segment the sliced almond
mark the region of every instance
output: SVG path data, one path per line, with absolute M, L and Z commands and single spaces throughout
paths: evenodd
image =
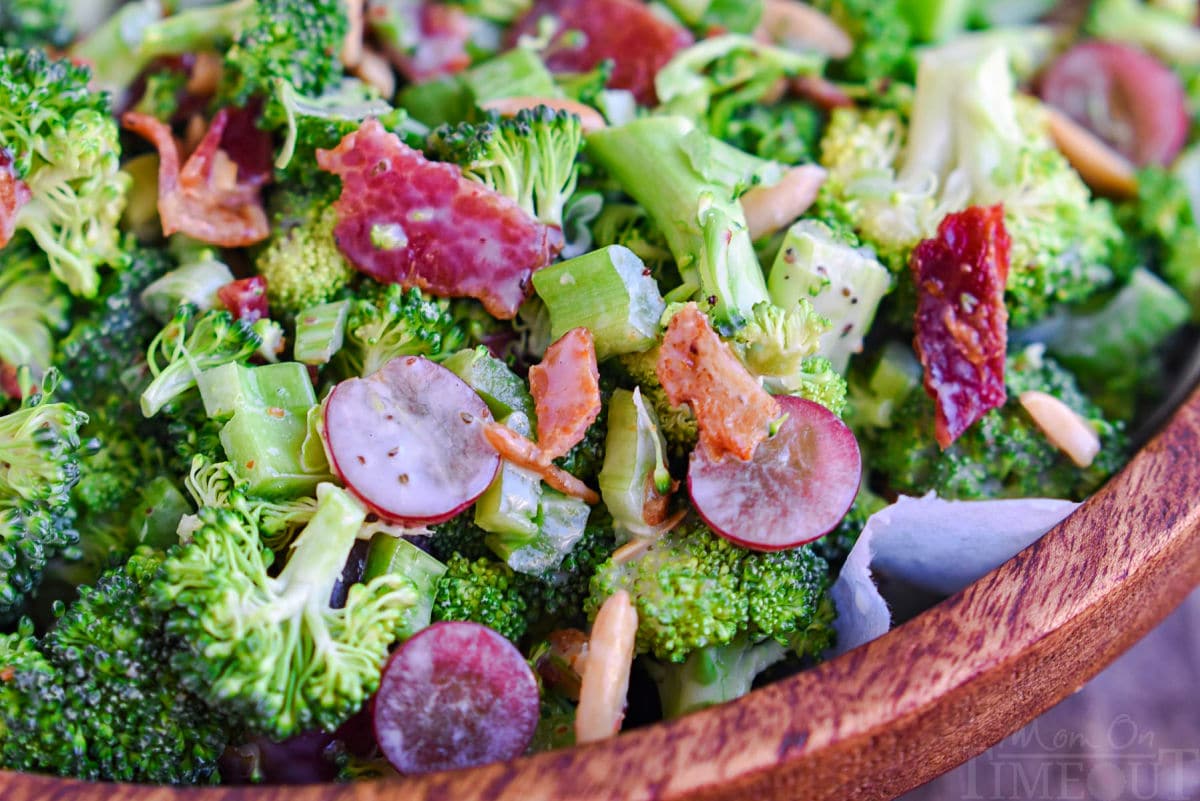
M 351 73 L 356 77 L 377 89 L 383 98 L 391 98 L 396 92 L 396 78 L 390 62 L 381 54 L 371 48 L 364 48 L 356 65 L 351 69 Z
M 1088 422 L 1058 398 L 1039 391 L 1026 391 L 1019 396 L 1020 403 L 1051 443 L 1065 454 L 1080 468 L 1090 467 L 1101 448 L 1101 442 L 1096 432 Z
M 803 165 L 789 170 L 777 184 L 770 186 L 760 186 L 750 189 L 741 197 L 741 204 L 746 216 L 750 234 L 753 239 L 774 233 L 788 226 L 803 214 L 815 201 L 826 176 L 826 170 L 814 165 Z
M 198 96 L 207 96 L 215 93 L 220 82 L 223 70 L 223 61 L 221 56 L 210 50 L 197 53 L 185 87 L 186 91 L 190 94 Z
M 354 68 L 360 63 L 364 52 L 364 12 L 365 0 L 344 0 L 343 5 L 346 10 L 348 28 L 341 54 L 342 63 L 348 68 Z
M 606 739 L 617 734 L 623 720 L 633 658 L 638 619 L 637 612 L 628 593 L 622 590 L 609 597 L 600 608 L 593 625 L 581 682 L 580 695 L 575 724 L 576 742 L 581 744 Z
M 1136 171 L 1131 162 L 1092 133 L 1059 110 L 1046 106 L 1048 121 L 1048 129 L 1058 148 L 1091 188 L 1099 194 L 1116 197 L 1134 197 L 1137 193 Z
M 585 133 L 590 133 L 607 127 L 607 123 L 598 111 L 582 103 L 569 99 L 532 96 L 519 96 L 491 100 L 481 104 L 484 110 L 495 111 L 502 116 L 509 117 L 515 116 L 519 111 L 543 105 L 556 110 L 564 110 L 579 116 Z
M 820 11 L 797 0 L 766 0 L 763 12 L 756 34 L 757 38 L 793 49 L 813 49 L 836 59 L 848 57 L 853 50 L 853 39 L 829 17 Z

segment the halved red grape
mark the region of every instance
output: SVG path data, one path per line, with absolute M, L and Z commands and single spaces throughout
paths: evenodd
M 817 403 L 791 396 L 778 396 L 785 418 L 775 435 L 760 443 L 749 462 L 731 456 L 714 462 L 702 446 L 692 452 L 688 475 L 688 490 L 699 514 L 718 534 L 745 547 L 762 551 L 784 550 L 814 540 L 834 528 L 848 510 L 858 490 L 862 471 L 861 456 L 854 434 L 836 415 Z
M 217 296 L 222 305 L 233 314 L 235 318 L 251 323 L 268 316 L 267 283 L 265 278 L 261 276 L 252 277 L 233 281 L 218 289 Z
M 385 757 L 403 774 L 417 774 L 465 768 L 515 758 L 526 750 L 535 732 L 539 715 L 539 696 L 536 678 L 522 655 L 510 641 L 486 626 L 467 622 L 441 622 L 422 630 L 397 649 L 385 666 L 373 710 L 376 739 Z
M 324 405 L 324 437 L 332 468 L 350 491 L 388 522 L 414 525 L 443 522 L 466 508 L 486 490 L 499 469 L 500 457 L 484 437 L 483 427 L 493 419 L 487 407 L 471 387 L 447 369 L 422 357 L 396 357 L 371 377 L 346 380 L 336 387 Z
M 1150 54 L 1131 46 L 1111 41 L 1094 40 L 1075 45 L 1052 64 L 1041 79 L 1041 96 L 1049 104 L 1059 109 L 1139 166 L 1170 163 L 1186 143 L 1189 127 L 1186 94 L 1177 76 L 1166 66 Z

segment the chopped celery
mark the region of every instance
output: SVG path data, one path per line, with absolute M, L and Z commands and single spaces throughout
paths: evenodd
M 917 39 L 923 42 L 942 42 L 964 31 L 973 10 L 973 0 L 901 0 L 899 8 Z
M 247 407 L 273 408 L 277 407 L 303 412 L 316 404 L 315 393 L 305 365 L 295 362 L 282 363 L 251 367 L 235 363 L 229 363 L 201 372 L 197 380 L 206 413 L 211 419 L 226 420 Z
M 609 402 L 605 457 L 598 479 L 601 495 L 616 527 L 633 533 L 645 529 L 644 509 L 649 482 L 653 482 L 654 488 L 665 495 L 672 480 L 664 464 L 666 444 L 652 409 L 643 399 L 639 387 L 632 391 L 615 389 Z
M 307 309 L 297 316 L 294 350 L 294 356 L 297 361 L 309 365 L 318 366 L 326 364 L 341 349 L 344 339 L 345 330 L 351 304 L 350 300 L 343 300 L 320 305 Z
M 267 498 L 298 497 L 311 494 L 320 482 L 332 480 L 327 472 L 307 472 L 301 462 L 301 453 L 308 433 L 307 412 L 275 407 L 269 409 L 257 406 L 244 406 L 225 424 L 220 433 L 220 441 L 230 461 L 240 478 L 248 482 L 248 494 Z
M 862 350 L 863 340 L 871 326 L 880 301 L 893 285 L 890 273 L 876 260 L 862 251 L 835 240 L 824 224 L 802 220 L 791 227 L 772 267 L 768 283 L 773 303 L 783 308 L 792 308 L 801 298 L 808 298 L 816 312 L 828 318 L 833 326 L 821 339 L 818 355 L 828 358 L 837 372 L 844 372 L 851 356 Z
M 593 335 L 598 359 L 602 360 L 614 355 L 644 351 L 653 345 L 657 337 L 660 319 L 666 307 L 656 282 L 640 259 L 631 250 L 619 245 L 611 245 L 576 258 L 555 264 L 533 273 L 533 285 L 549 311 L 551 322 L 551 336 L 556 339 L 575 327 L 586 327 Z
M 487 405 L 495 418 L 502 419 L 514 413 L 520 413 L 530 420 L 532 428 L 536 429 L 535 409 L 533 400 L 524 381 L 518 376 L 502 361 L 491 355 L 486 346 L 481 345 L 473 349 L 461 350 L 443 362 L 443 366 L 452 371 L 476 391 Z
M 912 391 L 920 385 L 922 372 L 921 367 L 909 346 L 896 342 L 888 342 L 883 348 L 882 356 L 870 375 L 865 393 L 853 392 L 853 419 L 856 424 L 880 428 L 890 427 L 893 422 L 892 415 L 904 402 Z
M 404 576 L 411 581 L 417 592 L 417 601 L 405 614 L 400 624 L 398 638 L 403 641 L 430 624 L 438 580 L 446 571 L 446 566 L 435 558 L 404 538 L 395 536 L 385 532 L 378 532 L 371 538 L 362 580 L 365 584 L 380 576 L 392 574 Z
M 477 501 L 474 508 L 474 521 L 479 528 L 497 537 L 509 546 L 530 541 L 538 532 L 537 518 L 542 494 L 541 477 L 536 473 L 506 461 L 501 466 L 493 482 Z M 529 418 L 517 411 L 502 420 L 504 424 L 521 434 L 529 436 L 532 430 Z
M 558 567 L 566 555 L 583 536 L 591 508 L 583 501 L 547 488 L 543 492 L 536 535 L 528 542 L 520 543 L 507 542 L 493 535 L 487 536 L 487 545 L 514 570 L 521 573 L 539 576 Z
M 559 97 L 561 93 L 551 74 L 537 54 L 528 48 L 518 47 L 478 64 L 461 74 L 461 80 L 477 105 L 495 99 L 520 96 L 547 97 Z
M 173 481 L 165 476 L 158 476 L 151 481 L 131 513 L 130 526 L 131 541 L 158 549 L 165 550 L 178 542 L 177 530 L 180 519 L 192 512 L 192 506 Z

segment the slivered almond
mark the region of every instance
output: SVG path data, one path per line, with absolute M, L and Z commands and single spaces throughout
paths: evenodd
M 348 22 L 348 28 L 341 54 L 342 63 L 349 68 L 353 68 L 359 65 L 364 53 L 364 10 L 365 0 L 344 0 L 344 5 Z
M 1047 106 L 1048 129 L 1058 148 L 1091 188 L 1099 194 L 1116 197 L 1134 197 L 1137 193 L 1137 183 L 1135 167 L 1125 157 L 1110 147 L 1091 132 L 1057 109 Z
M 518 96 L 491 100 L 481 104 L 484 110 L 495 111 L 505 117 L 515 116 L 519 111 L 543 105 L 556 110 L 564 110 L 579 116 L 585 133 L 590 133 L 607 127 L 607 123 L 598 111 L 582 103 L 568 99 L 534 96 Z
M 396 89 L 396 78 L 390 62 L 381 54 L 370 48 L 364 48 L 356 65 L 351 69 L 351 73 L 356 77 L 377 89 L 383 98 L 390 98 L 394 96 Z
M 1020 403 L 1051 443 L 1065 454 L 1080 468 L 1090 467 L 1101 448 L 1100 439 L 1092 426 L 1076 412 L 1059 399 L 1041 391 L 1026 391 L 1019 396 Z
M 755 34 L 763 40 L 795 49 L 814 49 L 833 58 L 846 58 L 853 50 L 853 40 L 841 27 L 821 11 L 797 0 L 766 0 L 761 20 Z
M 608 598 L 600 608 L 593 625 L 583 669 L 575 726 L 576 742 L 581 744 L 606 739 L 616 734 L 620 729 L 624 716 L 638 623 L 637 612 L 628 593 L 622 589 Z
M 750 234 L 753 239 L 774 233 L 788 226 L 798 218 L 813 204 L 826 177 L 826 170 L 814 165 L 804 165 L 788 170 L 777 184 L 770 186 L 760 186 L 750 189 L 741 197 L 741 204 L 746 217 Z
M 197 53 L 185 87 L 186 91 L 190 94 L 200 96 L 207 96 L 215 93 L 220 82 L 223 70 L 223 59 L 216 53 L 208 50 Z

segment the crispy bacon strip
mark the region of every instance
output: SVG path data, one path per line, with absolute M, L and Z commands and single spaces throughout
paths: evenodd
M 15 231 L 17 215 L 21 209 L 31 198 L 31 193 L 28 187 L 16 174 L 14 160 L 11 153 L 6 148 L 0 148 L 0 248 L 4 247 L 11 239 Z
M 768 436 L 770 423 L 781 415 L 780 405 L 746 369 L 727 344 L 721 341 L 704 314 L 695 303 L 689 303 L 672 318 L 663 340 L 657 365 L 657 375 L 673 406 L 688 403 L 697 419 L 701 444 L 715 462 L 730 454 L 742 460 L 750 460 L 758 444 Z
M 538 445 L 544 458 L 552 460 L 563 456 L 583 438 L 601 410 L 601 400 L 596 352 L 591 332 L 585 328 L 576 328 L 569 331 L 548 347 L 540 364 L 529 369 L 530 390 L 535 402 L 538 425 Z
M 925 390 L 936 403 L 935 437 L 943 450 L 987 412 L 1004 404 L 1006 397 L 1004 378 L 1008 316 L 1004 301 L 1011 241 L 1005 229 L 1003 208 L 999 205 L 986 208 L 976 206 L 945 217 L 935 238 L 922 241 L 913 252 L 910 264 L 918 294 L 914 345 L 923 366 Z
M 553 464 L 540 449 L 537 444 L 502 424 L 491 421 L 484 429 L 485 437 L 504 459 L 518 466 L 539 474 L 549 486 L 563 493 L 580 499 L 589 504 L 597 504 L 600 499 L 599 495 L 574 476 Z
M 122 125 L 150 141 L 160 153 L 158 207 L 165 237 L 180 231 L 202 242 L 223 247 L 245 247 L 265 240 L 270 234 L 269 222 L 262 203 L 261 188 L 266 179 L 260 170 L 244 171 L 241 166 L 257 156 L 257 151 L 242 161 L 238 159 L 245 148 L 240 146 L 237 157 L 220 146 L 233 117 L 231 110 L 223 108 L 214 118 L 208 130 L 186 162 L 181 165 L 179 147 L 168 125 L 151 116 L 130 111 L 122 117 Z M 240 140 L 246 129 L 239 123 L 236 127 Z

